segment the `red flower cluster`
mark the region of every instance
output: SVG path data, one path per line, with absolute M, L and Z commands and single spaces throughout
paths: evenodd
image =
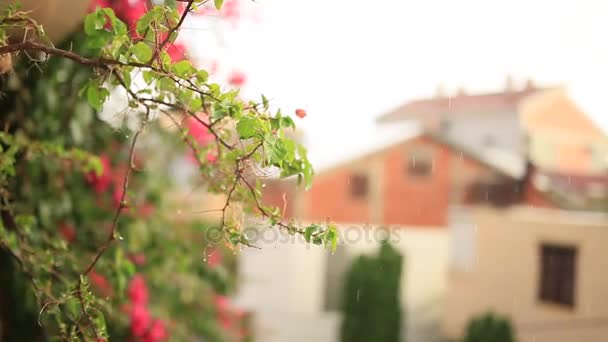
M 118 207 L 121 202 L 123 194 L 123 184 L 126 171 L 126 166 L 118 167 L 112 169 L 109 157 L 103 153 L 99 158 L 102 165 L 102 172 L 98 174 L 92 171 L 85 175 L 86 180 L 96 193 L 98 195 L 106 193 L 111 189 L 114 208 Z M 148 218 L 154 214 L 155 208 L 151 203 L 145 202 L 138 208 L 130 208 L 131 213 L 143 218 Z M 63 224 L 59 226 L 59 231 L 67 242 L 72 242 L 75 238 L 76 232 L 71 225 Z M 134 161 L 138 168 L 141 168 L 142 160 L 137 158 Z M 98 202 L 101 206 L 103 202 Z
M 145 279 L 140 275 L 135 275 L 131 281 L 128 290 L 128 294 L 131 304 L 129 311 L 131 322 L 131 332 L 137 341 L 146 342 L 159 342 L 168 339 L 168 333 L 164 322 L 158 319 L 153 319 L 147 306 L 149 294 Z
M 207 264 L 211 267 L 213 268 L 218 266 L 222 263 L 223 259 L 221 252 L 219 250 L 214 248 L 208 254 L 206 260 L 207 258 Z
M 112 296 L 113 290 L 112 292 L 112 287 L 110 283 L 106 277 L 100 274 L 93 270 L 89 273 L 89 275 L 88 276 L 92 284 L 102 295 L 107 296 Z
M 192 117 L 188 117 L 185 121 L 184 124 L 189 134 L 199 146 L 206 146 L 215 139 L 214 135 L 210 132 L 206 126 L 198 120 Z M 218 155 L 213 151 L 209 151 L 206 156 L 207 161 L 212 164 L 217 162 Z M 197 162 L 195 158 L 190 151 L 188 157 L 193 163 Z M 207 119 L 203 116 L 199 115 L 199 117 L 203 117 L 203 121 Z
M 89 172 L 86 176 L 86 179 L 89 184 L 92 185 L 95 192 L 99 194 L 105 192 L 111 184 L 112 180 L 110 169 L 110 160 L 107 155 L 101 155 L 99 158 L 101 162 L 102 168 L 100 175 L 93 171 Z
M 243 319 L 246 313 L 239 309 L 232 307 L 227 297 L 222 295 L 215 295 L 214 302 L 217 313 L 217 318 L 220 324 L 225 331 L 234 334 L 234 341 L 242 341 L 247 334 L 247 332 L 243 324 Z
M 302 119 L 305 117 L 306 117 L 307 113 L 306 110 L 302 109 L 296 109 L 295 112 L 296 116 Z
M 245 84 L 246 80 L 246 76 L 243 72 L 237 71 L 233 71 L 228 80 L 229 84 L 236 87 L 241 87 Z
M 188 117 L 185 121 L 185 125 L 187 128 L 189 134 L 198 144 L 202 146 L 206 145 L 211 142 L 214 138 L 213 134 L 211 133 L 205 125 L 198 120 L 192 117 Z M 199 115 L 203 121 L 207 121 L 204 115 Z
M 98 7 L 106 8 L 107 7 L 112 8 L 118 18 L 126 23 L 133 37 L 137 38 L 138 36 L 135 30 L 137 21 L 147 13 L 149 7 L 152 8 L 148 0 L 92 0 L 90 7 L 91 10 L 95 10 Z M 179 42 L 169 43 L 165 48 L 173 62 L 185 59 L 185 53 L 186 49 L 185 45 Z M 180 4 L 177 9 L 182 13 L 185 9 L 184 5 Z M 160 37 L 161 41 L 165 39 L 166 35 Z
M 69 243 L 73 242 L 76 238 L 76 231 L 73 225 L 65 223 L 61 223 L 59 226 L 59 232 L 64 240 Z
M 98 7 L 105 8 L 109 7 L 113 9 L 117 17 L 126 23 L 130 29 L 134 29 L 137 21 L 140 18 L 147 12 L 148 2 L 147 0 L 92 0 L 90 6 L 90 10 L 94 10 Z

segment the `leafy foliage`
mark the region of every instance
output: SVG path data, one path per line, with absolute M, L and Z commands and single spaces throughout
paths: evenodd
M 400 341 L 401 312 L 400 305 L 400 284 L 402 261 L 402 257 L 388 242 L 384 241 L 377 256 L 359 256 L 354 262 L 346 277 L 343 304 L 344 316 L 341 329 L 341 341 L 346 342 L 368 341 L 395 342 Z
M 16 7 L 8 7 L 0 12 L 0 56 L 11 53 L 19 57 L 13 71 L 1 77 L 0 118 L 0 209 L 2 216 L 0 223 L 1 271 L 0 293 L 7 298 L 20 298 L 14 313 L 3 312 L 0 319 L 18 318 L 5 334 L 27 331 L 33 341 L 42 336 L 68 341 L 105 339 L 158 341 L 166 338 L 165 325 L 169 327 L 172 340 L 186 340 L 196 336 L 213 341 L 227 340 L 226 333 L 219 330 L 212 299 L 233 289 L 234 256 L 239 245 L 249 246 L 236 211 L 240 208 L 268 219 L 269 224 L 335 249 L 337 236 L 334 225 L 302 228 L 283 220 L 279 209 L 265 206 L 260 200 L 262 184 L 259 178 L 270 170 L 277 170 L 281 177 L 295 177 L 308 187 L 314 174 L 305 149 L 287 137 L 296 124 L 279 110 L 272 113 L 264 96 L 261 103 L 241 99 L 238 89 L 225 88 L 209 80 L 209 73 L 194 66 L 191 62 L 174 58 L 168 51 L 190 9 L 205 1 L 190 1 L 182 12 L 175 6 L 154 6 L 131 25 L 125 24 L 111 8 L 98 8 L 84 18 L 83 29 L 59 45 L 50 44 L 42 28 Z M 217 220 L 194 223 L 177 218 L 164 197 L 172 185 L 167 161 L 189 154 L 197 165 L 196 183 L 207 191 L 226 197 Z M 126 93 L 128 108 L 113 109 L 107 103 L 114 93 Z M 224 266 L 210 265 L 204 261 L 209 250 L 225 255 Z M 114 109 L 118 123 L 109 124 L 99 113 Z M 210 240 L 209 230 L 219 230 L 223 241 Z M 23 39 L 9 40 L 13 32 L 28 32 Z M 215 1 L 215 7 L 222 7 L 222 1 Z
M 504 342 L 512 342 L 515 340 L 510 322 L 507 319 L 492 313 L 487 313 L 473 318 L 469 323 L 466 330 L 466 334 L 463 340 L 465 342 L 483 342 L 487 341 Z

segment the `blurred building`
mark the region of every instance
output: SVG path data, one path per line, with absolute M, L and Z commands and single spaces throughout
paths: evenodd
M 485 207 L 453 208 L 454 212 L 461 211 L 459 218 L 454 220 L 450 267 L 443 319 L 443 329 L 446 336 L 455 339 L 462 337 L 469 319 L 474 316 L 490 311 L 505 315 L 511 319 L 519 342 L 605 341 L 608 334 L 608 262 L 608 215 L 600 213 L 587 213 L 517 206 L 500 210 Z
M 284 218 L 304 223 L 333 221 L 346 233 L 353 229 L 385 230 L 404 238 L 395 246 L 405 257 L 402 285 L 402 297 L 405 314 L 406 341 L 438 341 L 442 339 L 441 321 L 449 337 L 459 337 L 470 316 L 495 307 L 499 312 L 516 315 L 520 311 L 508 311 L 494 302 L 493 290 L 500 305 L 506 296 L 516 303 L 535 303 L 536 284 L 538 257 L 530 251 L 512 258 L 512 267 L 526 263 L 520 270 L 507 269 L 501 274 L 501 259 L 519 250 L 518 245 L 503 243 L 497 234 L 479 235 L 499 229 L 505 236 L 511 234 L 506 225 L 517 226 L 519 237 L 552 255 L 571 254 L 571 249 L 561 250 L 560 241 L 567 246 L 577 245 L 586 216 L 573 216 L 563 223 L 556 219 L 570 213 L 558 209 L 600 210 L 608 178 L 602 167 L 606 137 L 565 94 L 563 89 L 538 89 L 529 81 L 523 89 L 515 90 L 509 81 L 504 91 L 486 94 L 467 94 L 462 90 L 450 98 L 441 92 L 432 98 L 412 101 L 380 117 L 377 124 L 388 129 L 408 120 L 418 122 L 421 128 L 420 133 L 393 140 L 384 145 L 317 171 L 312 189 L 306 192 L 296 186 L 293 180 L 265 180 L 264 201 L 283 209 Z M 307 248 L 283 250 L 276 255 L 260 255 L 245 262 L 244 273 L 271 265 L 267 274 L 254 281 L 244 281 L 242 300 L 264 311 L 266 332 L 276 329 L 274 336 L 307 336 L 314 340 L 336 340 L 339 327 L 339 294 L 343 287 L 343 277 L 355 255 L 375 249 L 379 241 L 343 241 L 334 256 Z M 320 327 L 319 335 L 300 335 L 295 328 L 274 325 L 269 317 L 281 317 L 287 311 Z M 519 211 L 514 208 L 538 209 L 540 224 L 510 222 Z M 536 308 L 531 310 L 516 323 L 516 328 L 552 321 L 552 316 L 534 318 Z M 515 272 L 520 290 L 510 283 L 491 282 L 496 273 L 509 278 L 509 272 Z M 266 302 L 276 300 L 277 309 L 270 309 L 253 299 L 254 293 Z M 276 299 L 281 293 L 290 293 L 291 298 L 302 294 L 293 305 L 286 298 Z M 577 269 L 580 277 L 593 277 L 591 268 Z M 548 158 L 542 148 L 554 148 L 555 158 Z M 477 261 L 487 255 L 487 266 Z M 518 273 L 524 272 L 527 278 L 517 279 Z M 598 296 L 597 289 L 584 296 Z M 466 279 L 460 274 L 475 271 Z M 590 253 L 602 253 L 595 246 Z M 272 338 L 270 333 L 264 340 L 282 340 Z M 532 336 L 523 331 L 521 337 Z M 584 320 L 592 316 L 579 316 Z M 601 311 L 592 314 L 602 316 Z
M 603 211 L 608 209 L 608 137 L 583 111 L 566 89 L 561 88 L 539 93 L 529 97 L 521 104 L 520 112 L 522 125 L 527 133 L 530 163 L 533 167 L 529 172 L 531 184 L 557 207 L 566 209 Z

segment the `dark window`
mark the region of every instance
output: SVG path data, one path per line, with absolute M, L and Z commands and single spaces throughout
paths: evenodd
M 570 306 L 573 307 L 575 303 L 574 292 L 575 294 L 575 285 L 576 262 L 577 252 L 575 247 L 544 244 L 541 247 L 541 269 L 540 280 L 539 297 L 541 301 Z
M 362 198 L 367 197 L 369 184 L 368 183 L 368 176 L 361 174 L 356 174 L 351 177 L 351 182 L 350 186 L 351 190 L 351 195 L 356 198 Z
M 433 170 L 433 163 L 432 159 L 429 154 L 417 153 L 412 153 L 408 159 L 407 171 L 409 175 L 419 177 L 423 177 L 427 176 L 431 174 Z

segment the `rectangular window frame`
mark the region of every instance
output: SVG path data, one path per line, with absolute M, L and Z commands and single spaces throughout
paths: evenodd
M 578 246 L 572 245 L 549 243 L 541 243 L 539 247 L 539 273 L 538 292 L 537 297 L 539 302 L 545 304 L 557 305 L 564 308 L 574 309 L 576 305 L 577 269 L 578 255 Z

